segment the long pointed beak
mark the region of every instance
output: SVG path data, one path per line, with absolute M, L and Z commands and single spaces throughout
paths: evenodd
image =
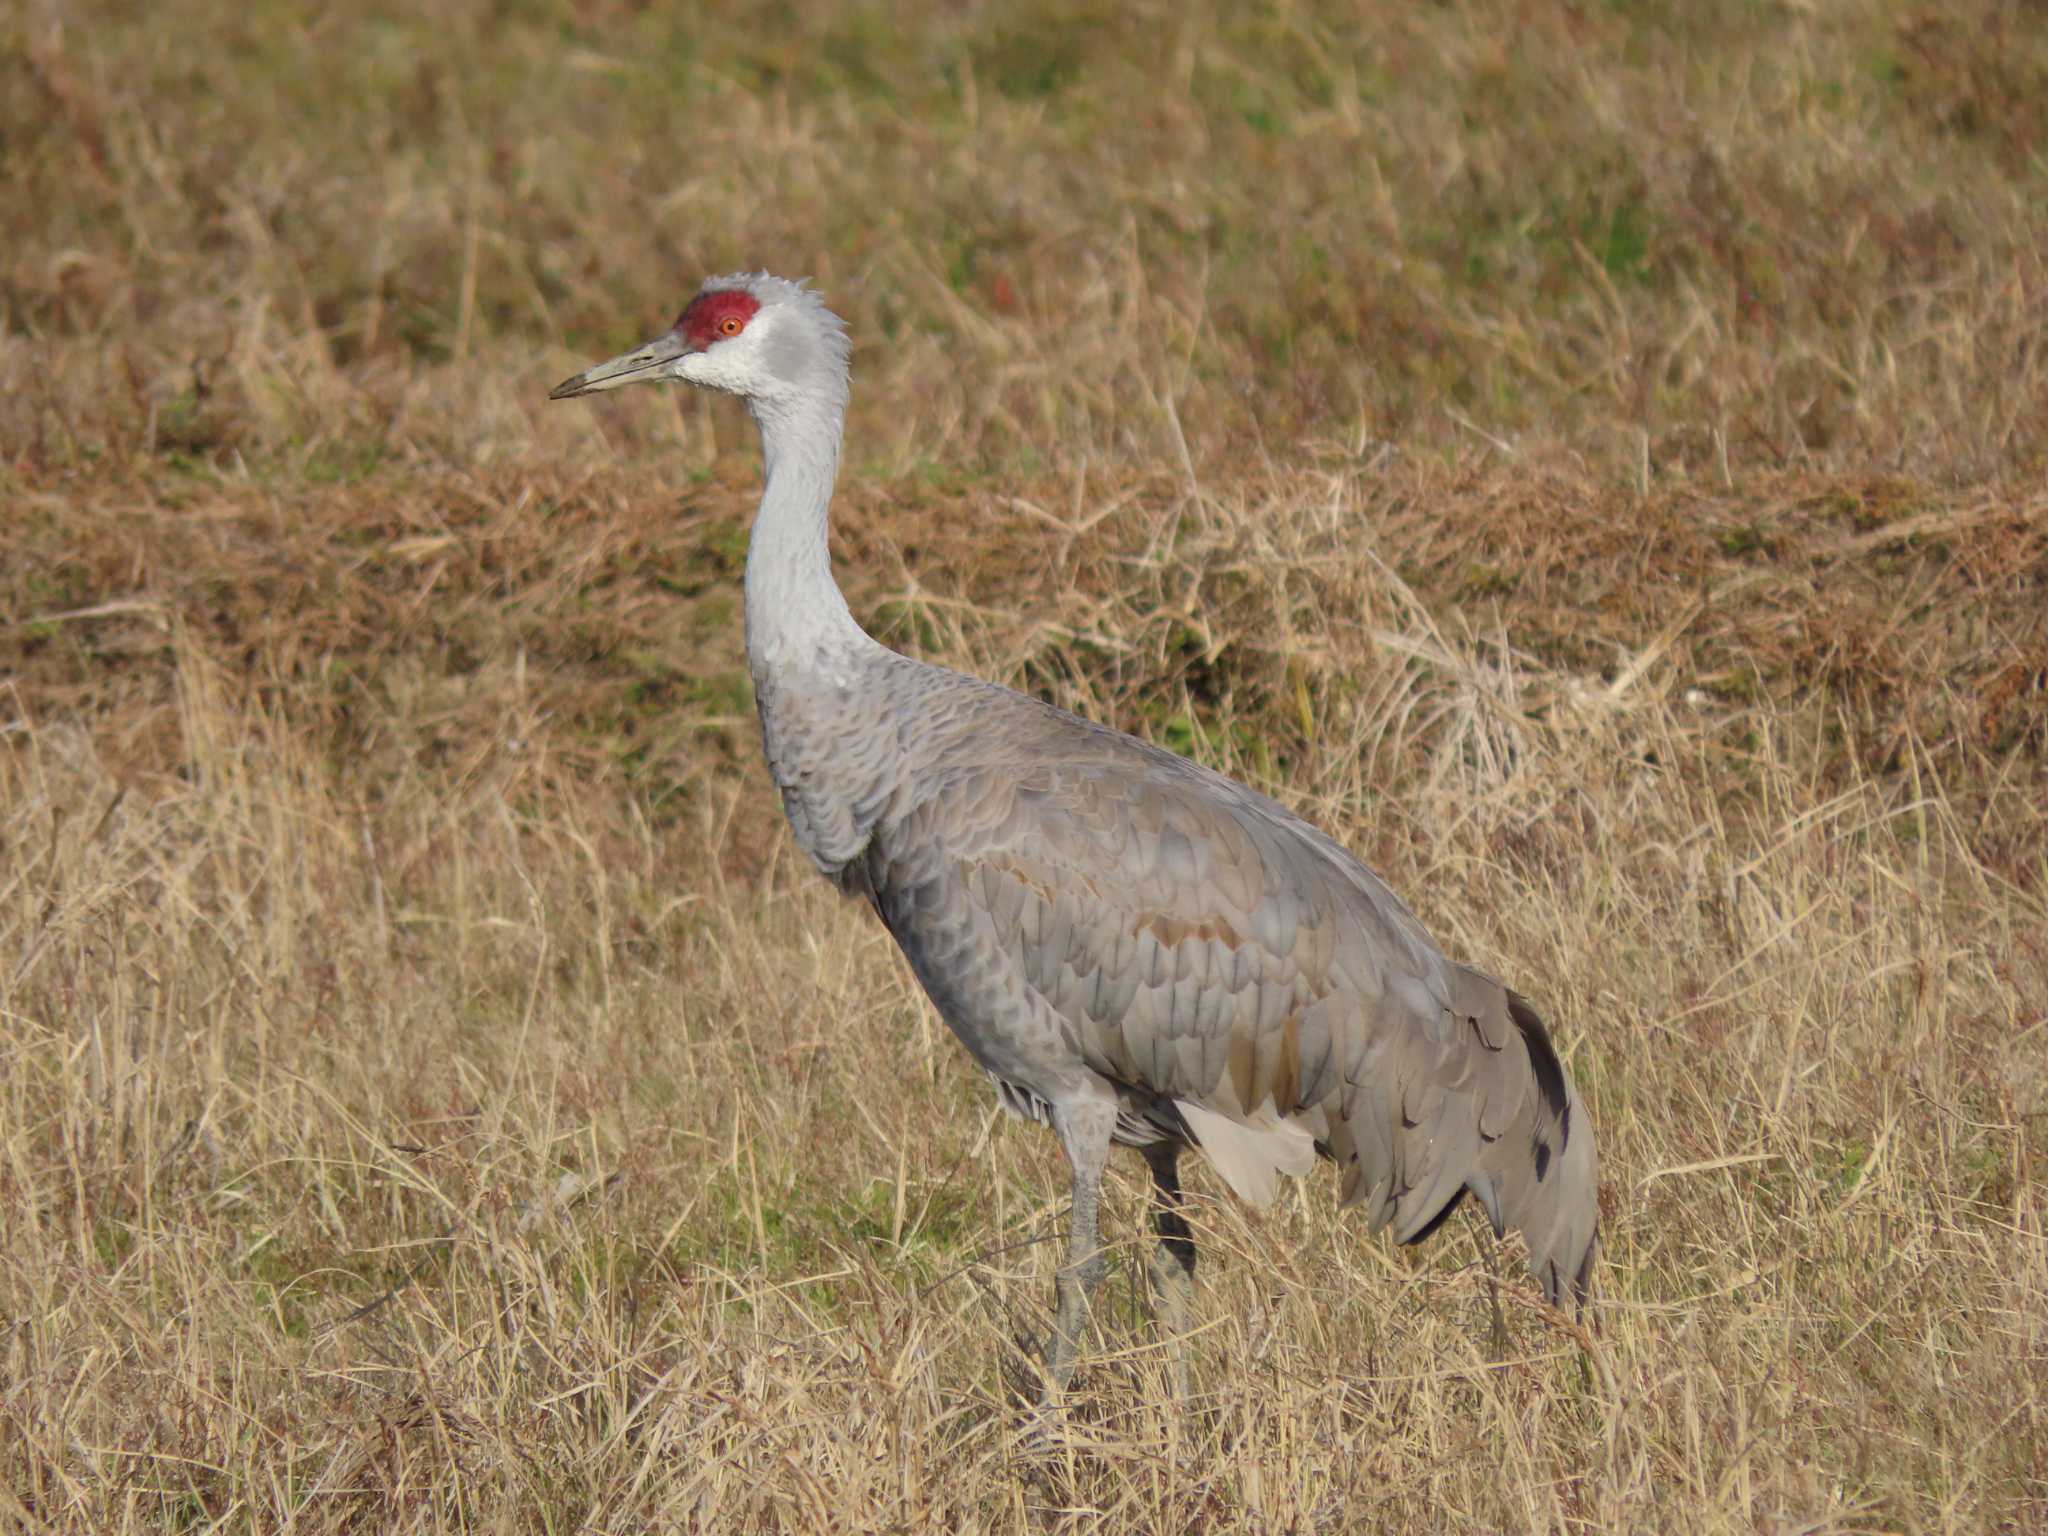
M 660 369 L 691 350 L 680 334 L 670 331 L 625 354 L 593 367 L 563 382 L 551 391 L 550 400 L 560 400 L 612 389 L 631 383 L 652 380 Z

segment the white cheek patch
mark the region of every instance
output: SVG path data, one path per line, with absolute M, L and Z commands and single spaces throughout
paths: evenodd
M 764 370 L 779 381 L 790 384 L 799 384 L 809 377 L 817 366 L 816 349 L 809 334 L 801 326 L 775 326 L 771 324 L 761 338 L 760 364 Z

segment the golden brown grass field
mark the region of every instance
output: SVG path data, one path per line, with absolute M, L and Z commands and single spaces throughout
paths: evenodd
M 2036 3 L 1133 4 L 330 4 L 22 0 L 0 13 L 0 1486 L 0 1529 L 23 1532 L 2048 1531 L 2048 12 Z M 1047 1315 L 1067 1181 L 1054 1138 L 1005 1119 L 868 914 L 840 903 L 793 853 L 761 766 L 740 647 L 738 570 L 759 475 L 751 426 L 731 403 L 652 390 L 551 407 L 549 386 L 665 325 L 701 275 L 746 266 L 815 277 L 857 338 L 835 547 L 855 613 L 899 648 L 1008 681 L 1228 769 L 1301 809 L 1380 868 L 1452 950 L 1512 979 L 1550 1015 L 1601 1134 L 1605 1249 L 1583 1329 L 1552 1313 L 1474 1219 L 1404 1251 L 1337 1211 L 1327 1173 L 1250 1213 L 1199 1170 L 1198 1402 L 1170 1403 L 1142 1292 L 1143 1166 L 1112 1174 L 1117 1261 L 1068 1413 L 1038 1439 L 1010 1384 Z

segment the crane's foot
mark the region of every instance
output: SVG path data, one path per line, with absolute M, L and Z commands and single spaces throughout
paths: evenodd
M 1191 1266 L 1183 1256 L 1163 1241 L 1155 1247 L 1148 1266 L 1156 1322 L 1164 1346 L 1169 1379 L 1176 1396 L 1185 1403 L 1192 1395 L 1188 1335 L 1192 1323 L 1193 1281 Z
M 1078 1359 L 1080 1342 L 1088 1324 L 1092 1294 L 1107 1270 L 1106 1260 L 1098 1250 L 1077 1263 L 1062 1268 L 1057 1278 L 1058 1300 L 1052 1332 L 1046 1343 L 1043 1368 L 1045 1381 L 1039 1405 L 1048 1407 L 1057 1405 L 1070 1380 Z

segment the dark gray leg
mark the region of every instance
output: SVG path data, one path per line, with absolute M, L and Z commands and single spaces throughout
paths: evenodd
M 1197 1252 L 1192 1232 L 1182 1212 L 1183 1200 L 1177 1165 L 1183 1144 L 1173 1139 L 1147 1145 L 1143 1150 L 1153 1176 L 1154 1223 L 1158 1241 L 1148 1265 L 1156 1318 L 1164 1338 L 1175 1391 L 1185 1400 L 1191 1392 L 1186 1337 L 1192 1321 L 1193 1279 Z
M 1073 1170 L 1072 1207 L 1067 1251 L 1057 1278 L 1058 1305 L 1046 1362 L 1048 1382 L 1045 1401 L 1051 1402 L 1063 1391 L 1073 1371 L 1083 1329 L 1087 1324 L 1092 1296 L 1107 1269 L 1099 1237 L 1099 1184 L 1107 1162 L 1116 1119 L 1115 1101 L 1105 1096 L 1054 1106 L 1053 1121 Z

